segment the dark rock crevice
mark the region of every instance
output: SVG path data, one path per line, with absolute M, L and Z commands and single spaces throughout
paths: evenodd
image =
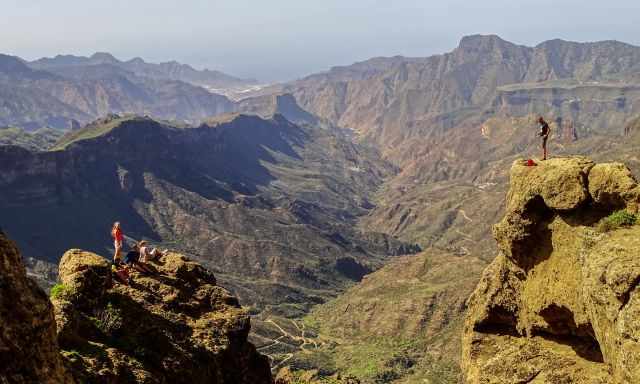
M 532 336 L 539 336 L 552 341 L 570 346 L 580 356 L 590 361 L 603 363 L 604 361 L 598 340 L 596 338 L 594 329 L 590 323 L 582 324 L 576 324 L 574 315 L 568 308 L 554 304 L 549 305 L 538 314 L 544 319 L 548 326 L 547 328 L 535 327 L 532 331 Z
M 520 336 L 520 333 L 516 330 L 517 320 L 517 314 L 511 309 L 499 305 L 491 308 L 486 318 L 474 325 L 474 331 L 483 333 L 501 335 Z

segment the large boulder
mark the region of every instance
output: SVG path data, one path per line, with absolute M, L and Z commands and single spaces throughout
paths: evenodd
M 111 267 L 109 262 L 104 258 L 93 253 L 84 251 L 77 249 L 73 249 L 66 252 L 63 256 L 59 264 L 59 279 L 67 291 L 83 298 L 78 303 L 90 307 L 100 301 L 107 290 L 111 285 Z
M 589 185 L 589 193 L 595 202 L 602 205 L 621 208 L 626 208 L 632 212 L 637 212 L 640 193 L 637 182 L 628 167 L 620 163 L 596 164 L 589 173 L 588 181 Z
M 553 158 L 540 163 L 536 166 L 527 166 L 524 160 L 518 160 L 514 162 L 510 172 L 511 187 L 507 199 L 508 210 L 516 211 L 524 206 L 536 196 L 540 196 L 548 207 L 557 210 L 570 210 L 576 208 L 587 200 L 589 196 L 586 176 L 594 165 L 592 161 L 583 157 L 575 157 L 571 158 Z
M 468 383 L 635 383 L 640 381 L 640 324 L 637 319 L 640 311 L 640 257 L 640 226 L 616 230 L 601 235 L 593 226 L 601 218 L 621 208 L 634 209 L 637 199 L 637 183 L 623 164 L 595 164 L 584 157 L 554 159 L 529 168 L 520 161 L 513 164 L 507 208 L 504 218 L 494 226 L 494 234 L 498 243 L 499 254 L 485 271 L 475 291 L 469 299 L 463 339 L 462 365 Z
M 15 245 L 0 230 L 0 383 L 28 383 L 59 384 L 74 383 L 73 378 L 65 369 L 56 338 L 56 328 L 52 306 L 47 296 L 33 281 L 28 278 L 20 255 Z

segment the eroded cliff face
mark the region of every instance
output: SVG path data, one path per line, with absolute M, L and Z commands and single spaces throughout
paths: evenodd
M 250 317 L 240 306 L 237 299 L 222 287 L 216 285 L 216 279 L 207 269 L 177 253 L 170 253 L 149 266 L 156 271 L 152 274 L 132 273 L 134 281 L 127 285 L 113 281 L 110 264 L 100 256 L 80 250 L 69 250 L 62 258 L 59 269 L 61 284 L 53 298 L 60 346 L 77 382 L 106 383 L 186 383 L 269 384 L 273 382 L 267 357 L 260 354 L 247 340 L 250 329 Z
M 462 365 L 468 383 L 633 383 L 640 382 L 640 296 L 638 286 L 640 279 L 640 230 L 637 226 L 619 229 L 603 234 L 596 231 L 593 224 L 619 208 L 637 213 L 640 189 L 627 167 L 620 163 L 596 164 L 583 156 L 549 160 L 533 167 L 526 167 L 522 160 L 513 163 L 505 217 L 493 228 L 499 249 L 498 256 L 484 272 L 480 282 L 468 302 L 469 308 L 464 328 Z
M 0 229 L 0 383 L 19 383 L 69 384 L 74 382 L 71 376 L 65 369 L 56 340 L 56 327 L 52 306 L 45 293 L 38 287 L 36 283 L 28 278 L 19 253 L 14 243 L 7 239 Z

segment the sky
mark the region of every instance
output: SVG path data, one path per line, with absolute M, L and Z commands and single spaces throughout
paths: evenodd
M 29 60 L 61 54 L 89 55 L 97 51 L 110 52 L 120 59 L 139 57 L 151 62 L 175 60 L 201 68 L 217 69 L 236 76 L 256 78 L 263 82 L 283 81 L 378 56 L 427 56 L 452 50 L 463 36 L 473 34 L 496 34 L 513 43 L 532 45 L 554 38 L 577 41 L 618 40 L 640 46 L 640 0 L 442 0 L 438 1 L 424 0 L 197 0 L 0 0 L 0 53 L 12 54 Z

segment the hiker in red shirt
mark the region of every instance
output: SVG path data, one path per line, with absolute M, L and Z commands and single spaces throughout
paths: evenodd
M 114 246 L 115 250 L 114 257 L 114 263 L 119 263 L 121 258 L 121 252 L 123 244 L 123 235 L 120 224 L 119 222 L 114 222 L 112 229 L 111 234 L 114 239 Z
M 543 159 L 541 160 L 546 160 L 547 158 L 547 140 L 550 133 L 550 128 L 548 124 L 543 118 L 541 115 L 538 120 L 538 122 L 540 125 L 540 131 L 538 135 L 543 138 L 542 139 Z

